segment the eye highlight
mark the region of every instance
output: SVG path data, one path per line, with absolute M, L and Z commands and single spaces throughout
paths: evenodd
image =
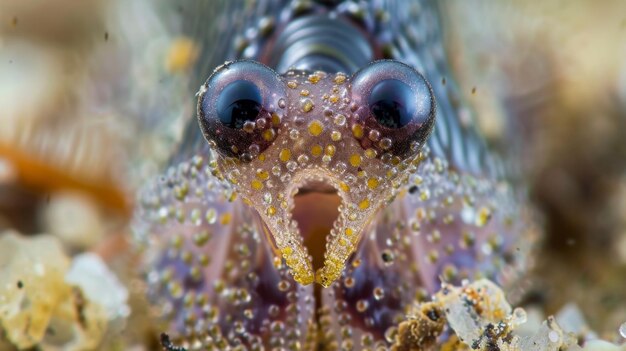
M 407 157 L 417 152 L 426 141 L 434 125 L 435 117 L 435 103 L 432 89 L 424 77 L 413 68 L 400 62 L 391 60 L 375 61 L 352 76 L 351 95 L 356 109 L 355 113 L 357 118 L 352 121 L 354 128 L 364 131 L 355 136 L 359 141 L 362 148 L 374 150 L 378 158 L 388 154 L 402 158 Z
M 410 123 L 416 111 L 416 105 L 413 96 L 413 91 L 408 85 L 396 79 L 389 79 L 378 82 L 373 88 L 370 94 L 368 102 L 371 112 L 379 123 L 384 127 L 395 129 L 403 127 Z
M 250 82 L 244 80 L 240 80 L 231 83 L 222 91 L 217 101 L 216 111 L 221 123 L 231 128 L 239 129 L 243 128 L 244 123 L 248 121 L 254 121 L 258 116 L 262 107 L 262 99 L 261 94 L 257 86 Z

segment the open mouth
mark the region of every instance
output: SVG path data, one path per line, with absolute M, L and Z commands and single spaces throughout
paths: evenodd
M 307 249 L 312 258 L 312 262 L 314 270 L 321 268 L 324 262 L 324 255 L 327 239 L 339 214 L 339 209 L 342 200 L 335 188 L 323 182 L 309 183 L 305 186 L 298 189 L 298 193 L 294 197 L 294 206 L 292 212 L 292 219 L 297 222 L 298 228 L 303 240 L 303 244 Z
M 355 250 L 361 238 L 361 232 L 375 215 L 381 200 L 364 190 L 362 184 L 348 184 L 331 172 L 320 169 L 296 172 L 290 179 L 283 180 L 277 190 L 275 197 L 261 195 L 253 203 L 263 218 L 274 243 L 276 252 L 280 254 L 290 268 L 294 279 L 301 284 L 306 285 L 316 282 L 327 288 L 340 277 L 350 256 Z

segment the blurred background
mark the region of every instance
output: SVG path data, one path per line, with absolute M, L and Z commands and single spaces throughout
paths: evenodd
M 128 226 L 136 190 L 147 177 L 157 174 L 174 150 L 185 125 L 194 114 L 195 105 L 190 73 L 201 49 L 195 40 L 182 34 L 182 24 L 192 12 L 184 2 L 103 0 L 75 1 L 0 0 L 0 233 L 12 230 L 31 237 L 44 233 L 57 237 L 69 256 L 82 252 L 97 252 L 123 278 L 128 276 Z M 578 307 L 592 330 L 613 335 L 626 316 L 626 1 L 518 1 L 510 2 L 449 0 L 442 3 L 446 42 L 452 66 L 468 101 L 476 110 L 480 127 L 494 147 L 506 151 L 510 162 L 519 166 L 520 176 L 541 216 L 548 235 L 538 254 L 531 291 L 524 303 L 554 314 L 570 303 Z

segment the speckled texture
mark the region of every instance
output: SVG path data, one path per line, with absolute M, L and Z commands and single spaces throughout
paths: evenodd
M 487 277 L 511 289 L 524 271 L 538 232 L 521 190 L 515 189 L 498 168 L 498 157 L 488 151 L 472 126 L 471 111 L 458 102 L 452 82 L 439 82 L 442 58 L 434 51 L 419 50 L 397 61 L 380 61 L 353 73 L 291 70 L 281 74 L 250 60 L 220 65 L 199 92 L 198 117 L 209 148 L 186 142 L 169 171 L 143 188 L 134 230 L 145 251 L 151 297 L 165 318 L 167 331 L 176 346 L 255 349 L 387 349 L 393 344 L 398 326 L 411 306 L 438 290 L 442 281 L 458 283 L 463 279 Z M 298 192 L 336 192 L 341 200 L 335 222 L 326 239 L 323 264 L 316 272 L 305 242 L 309 233 L 302 233 L 291 215 Z M 387 78 L 399 79 L 411 87 L 421 113 L 428 116 L 395 131 L 380 127 L 370 114 L 367 97 L 374 83 Z M 226 85 L 241 78 L 258 85 L 262 98 L 262 111 L 257 119 L 236 130 L 221 125 L 214 109 L 218 95 Z
M 428 149 L 415 146 L 409 157 L 401 158 L 388 152 L 370 139 L 365 149 L 359 141 L 370 133 L 358 123 L 358 108 L 351 107 L 348 89 L 351 80 L 344 75 L 292 72 L 281 77 L 288 88 L 284 104 L 262 124 L 272 134 L 265 151 L 237 158 L 214 152 L 177 165 L 144 189 L 143 208 L 138 214 L 135 231 L 146 245 L 152 295 L 170 322 L 170 333 L 185 344 L 268 346 L 310 345 L 318 338 L 328 345 L 389 345 L 394 339 L 387 337 L 403 319 L 407 307 L 437 290 L 441 280 L 457 282 L 464 278 L 490 277 L 505 285 L 515 280 L 523 270 L 534 233 L 527 210 L 518 203 L 510 186 L 505 182 L 458 172 L 450 167 L 446 160 L 433 156 Z M 308 184 L 315 189 L 325 184 L 336 189 L 343 202 L 326 248 L 325 261 L 338 274 L 325 276 L 324 267 L 318 282 L 329 287 L 316 296 L 312 285 L 311 259 L 307 254 L 296 224 L 291 222 L 293 199 L 299 189 Z M 334 90 L 338 95 L 337 103 L 330 99 Z M 314 106 L 307 112 L 306 103 Z

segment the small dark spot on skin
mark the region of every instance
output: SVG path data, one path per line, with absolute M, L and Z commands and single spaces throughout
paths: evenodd
M 446 85 L 446 79 L 444 76 L 441 81 L 442 85 Z
M 15 17 L 13 17 L 11 23 L 13 27 L 16 27 L 18 23 L 18 19 L 15 15 Z
M 22 281 L 21 280 L 17 282 L 17 287 L 18 289 L 22 289 L 24 286 Z
M 472 94 L 475 94 L 477 90 L 476 86 L 475 88 L 474 86 L 471 91 Z
M 418 191 L 418 187 L 414 185 L 415 186 L 411 186 L 408 190 L 410 194 L 414 194 Z
M 178 6 L 177 9 L 179 13 L 182 13 L 184 10 L 183 6 Z
M 49 336 L 54 336 L 56 333 L 54 329 L 52 328 L 47 328 L 46 330 L 46 334 L 51 335 Z
M 387 252 L 383 252 L 381 256 L 383 262 L 388 263 L 393 262 L 393 255 Z
M 105 32 L 104 35 L 104 40 L 107 41 L 108 41 L 109 37 L 109 33 L 107 32 Z

